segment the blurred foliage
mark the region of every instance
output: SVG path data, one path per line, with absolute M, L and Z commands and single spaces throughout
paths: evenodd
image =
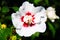
M 38 32 L 37 32 L 31 36 L 31 40 L 36 40 L 33 38 L 39 37 L 40 33 Z
M 49 23 L 51 22 L 46 22 L 48 23 L 49 30 L 51 30 L 53 37 L 55 37 L 55 33 L 56 31 L 53 25 L 54 24 Z
M 22 4 L 24 1 L 26 1 L 26 0 L 2 0 L 2 1 L 0 1 L 0 40 L 20 40 L 21 37 L 18 34 L 17 35 L 11 21 L 11 14 L 19 10 L 19 8 Z M 31 36 L 31 40 L 35 40 L 36 37 L 39 37 L 39 40 L 40 40 L 40 36 L 41 36 L 41 38 L 43 38 L 41 39 L 42 40 L 42 39 L 46 39 L 46 40 L 54 40 L 55 39 L 56 40 L 56 39 L 59 40 L 60 39 L 60 35 L 59 32 L 60 32 L 60 19 L 59 20 L 55 20 L 55 22 L 53 23 L 49 21 L 47 21 L 47 29 L 48 31 L 45 32 L 45 33 L 41 34 L 41 33 L 37 32 Z M 56 13 L 58 16 L 60 16 L 59 14 L 60 14 L 60 1 L 59 0 L 27 0 L 28 1 L 34 4 L 35 6 L 42 6 L 46 8 L 48 7 L 51 6 L 56 8 Z M 57 34 L 58 36 L 56 36 Z M 4 24 L 4 25 L 3 24 Z M 2 26 L 3 25 L 3 26 Z M 48 36 L 47 36 L 48 35 Z
M 17 39 L 16 35 L 12 35 L 14 36 L 11 36 L 11 40 L 17 40 Z
M 7 36 L 10 35 L 12 34 L 10 33 L 12 33 L 10 28 L 5 28 L 7 29 L 0 29 L 0 40 L 7 40 Z
M 48 5 L 49 5 L 49 1 L 47 0 L 45 0 L 45 4 Z
M 0 6 L 0 10 L 1 12 L 1 8 Z
M 1 11 L 2 9 L 2 13 L 6 13 L 9 12 L 9 8 L 7 7 L 2 7 Z
M 40 2 L 42 1 L 40 0 L 34 0 L 34 2 L 36 5 Z
M 15 11 L 18 11 L 20 9 L 16 6 L 15 6 L 11 8 Z

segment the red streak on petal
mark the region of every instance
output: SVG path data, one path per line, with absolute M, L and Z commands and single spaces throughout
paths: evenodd
M 25 23 L 24 21 L 23 25 L 24 27 L 28 27 L 28 23 Z
M 32 14 L 29 12 L 27 12 L 26 15 L 28 15 L 28 16 Z
M 30 25 L 31 27 L 35 25 L 36 24 L 31 23 Z
M 24 22 L 23 18 L 24 20 L 24 16 L 22 16 L 21 19 L 22 22 Z
M 32 17 L 32 22 L 34 22 L 35 17 Z
M 34 17 L 34 15 L 31 16 Z
M 33 14 L 32 16 L 32 20 L 36 19 L 35 18 Z
M 34 20 L 36 18 L 34 17 L 31 19 Z
M 34 19 L 32 22 L 34 23 Z

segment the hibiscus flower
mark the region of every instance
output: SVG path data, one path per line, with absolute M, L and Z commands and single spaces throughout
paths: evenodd
M 12 22 L 14 26 L 16 29 L 17 34 L 21 36 L 29 37 L 30 36 L 36 32 L 41 32 L 41 33 L 45 32 L 46 28 L 46 24 L 45 23 L 47 19 L 46 14 L 45 8 L 41 6 L 35 7 L 34 6 L 34 5 L 26 1 L 21 5 L 23 6 L 20 6 L 19 11 L 15 12 L 17 13 L 12 13 L 11 18 L 12 16 Z

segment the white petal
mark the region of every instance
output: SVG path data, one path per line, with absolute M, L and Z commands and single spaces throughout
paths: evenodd
M 35 8 L 35 12 L 37 13 L 40 12 L 45 11 L 45 8 L 41 6 L 39 6 Z
M 15 28 L 21 28 L 22 24 L 21 19 L 20 21 L 20 16 L 18 14 L 14 13 L 10 16 L 12 17 L 12 22 Z
M 47 11 L 47 17 L 53 22 L 52 20 L 58 19 L 60 18 L 56 15 L 55 10 L 53 7 L 48 7 L 46 13 Z
M 35 21 L 34 19 L 35 23 L 37 23 L 46 22 L 47 18 L 45 10 L 43 12 L 43 10 L 40 12 L 35 14 Z
M 24 27 L 20 30 L 16 30 L 17 34 L 19 34 L 21 36 L 29 37 L 30 36 L 36 32 L 37 31 L 33 28 L 35 27 L 30 27 L 26 28 Z
M 23 13 L 20 15 L 25 15 L 25 13 L 30 12 L 33 14 L 34 14 L 34 5 L 26 1 L 25 1 L 19 9 L 20 13 Z
M 42 23 L 38 25 L 37 30 L 38 32 L 42 33 L 46 31 L 46 24 L 44 23 Z
M 16 30 L 17 34 L 19 34 L 21 36 L 29 37 L 30 36 L 36 32 L 41 32 L 41 33 L 45 32 L 46 28 L 46 24 L 44 23 L 40 24 L 38 24 L 34 26 L 26 28 L 24 27 L 23 26 L 21 30 Z

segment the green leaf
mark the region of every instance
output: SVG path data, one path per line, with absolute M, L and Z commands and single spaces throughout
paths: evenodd
M 45 4 L 48 5 L 49 5 L 49 1 L 47 0 L 45 0 Z
M 12 32 L 11 28 L 6 28 L 4 31 L 6 35 L 11 35 L 12 33 Z
M 34 0 L 34 3 L 37 4 L 42 0 Z
M 60 19 L 57 19 L 54 23 L 56 29 L 58 29 L 60 26 Z
M 9 12 L 9 8 L 7 7 L 2 7 L 1 11 L 2 9 L 2 13 L 6 13 Z
M 17 39 L 18 39 L 22 38 L 17 34 L 16 33 Z
M 35 37 L 39 37 L 39 34 L 41 33 L 37 32 L 31 36 L 31 40 L 34 40 Z
M 54 38 L 56 31 L 54 27 L 53 28 L 53 24 L 52 24 L 49 22 L 48 21 L 49 31 L 50 29 Z
M 39 37 L 39 34 L 41 33 L 37 32 L 34 34 L 36 37 Z
M 1 21 L 0 23 L 0 30 L 1 28 Z
M 1 28 L 0 33 L 0 40 L 6 40 L 6 36 L 3 28 L 3 31 Z
M 15 6 L 11 8 L 15 11 L 18 11 L 20 9 L 16 6 Z
M 11 16 L 6 16 L 6 18 L 4 19 L 11 20 Z
M 1 29 L 0 32 L 0 38 L 3 38 L 2 39 L 3 40 L 7 40 L 7 36 L 9 36 L 13 33 L 12 32 L 11 28 L 7 28 L 5 29 Z M 0 39 L 0 40 L 1 40 L 1 39 Z

